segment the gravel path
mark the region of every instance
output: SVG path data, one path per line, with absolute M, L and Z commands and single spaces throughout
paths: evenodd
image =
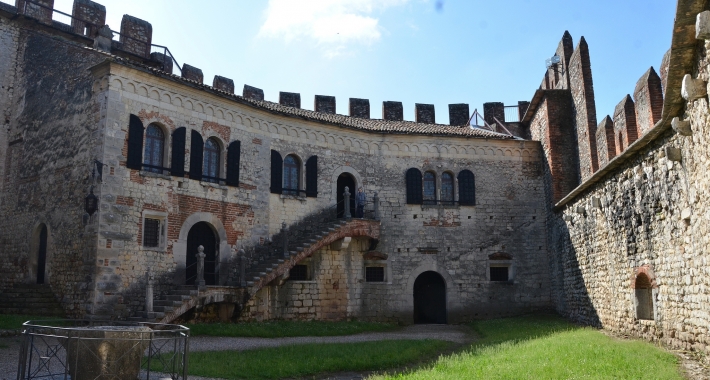
M 451 325 L 412 325 L 396 331 L 388 332 L 382 332 L 364 333 L 346 336 L 320 337 L 301 337 L 279 338 L 237 338 L 215 337 L 190 337 L 190 351 L 250 350 L 260 348 L 311 343 L 348 343 L 387 340 L 408 340 L 431 339 L 442 340 L 460 343 L 471 341 L 467 327 Z
M 346 336 L 322 337 L 263 338 L 194 337 L 190 337 L 190 351 L 252 350 L 252 349 L 311 343 L 345 343 L 390 340 L 403 340 L 433 339 L 449 341 L 457 343 L 465 343 L 472 340 L 468 327 L 451 325 L 413 325 L 395 331 L 364 333 Z M 19 352 L 21 341 L 21 337 L 1 337 L 0 342 L 0 380 L 15 380 L 17 375 Z M 342 379 L 360 379 L 362 375 L 354 373 L 348 373 L 325 378 Z M 190 380 L 209 380 L 204 378 L 189 376 Z

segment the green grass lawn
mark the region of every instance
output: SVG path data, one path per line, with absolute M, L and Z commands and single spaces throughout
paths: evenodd
M 472 326 L 482 338 L 466 351 L 442 357 L 433 365 L 406 373 L 371 377 L 371 379 L 562 379 L 683 379 L 675 356 L 647 342 L 611 338 L 594 329 L 577 327 L 556 316 L 529 316 L 476 322 Z
M 391 341 L 367 342 L 340 344 L 307 344 L 243 351 L 190 352 L 188 370 L 190 375 L 231 379 L 275 379 L 306 376 L 330 372 L 383 370 L 389 368 L 395 368 L 424 358 L 431 357 L 453 345 L 453 343 L 435 340 L 395 340 Z M 161 370 L 153 366 L 152 370 Z
M 393 324 L 353 321 L 335 322 L 313 321 L 270 321 L 268 322 L 258 322 L 236 323 L 186 324 L 193 336 L 248 337 L 261 337 L 266 338 L 312 336 L 333 336 L 350 335 L 363 332 L 390 331 L 399 328 Z
M 17 329 L 21 328 L 22 324 L 28 320 L 32 320 L 51 319 L 51 317 L 44 317 L 24 315 L 0 314 L 0 329 Z

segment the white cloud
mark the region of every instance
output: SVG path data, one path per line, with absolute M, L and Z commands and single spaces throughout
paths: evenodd
M 270 0 L 266 12 L 266 19 L 261 27 L 259 35 L 263 37 L 280 38 L 287 42 L 298 40 L 313 40 L 323 49 L 324 55 L 331 58 L 340 55 L 347 54 L 350 47 L 355 44 L 366 45 L 372 44 L 381 38 L 381 27 L 375 13 L 391 7 L 403 4 L 410 0 Z

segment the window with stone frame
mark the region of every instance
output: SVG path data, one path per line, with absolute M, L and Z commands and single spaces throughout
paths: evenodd
M 157 173 L 163 173 L 163 165 L 165 141 L 165 135 L 162 129 L 158 126 L 154 124 L 151 124 L 146 128 L 145 137 L 144 158 L 143 163 L 143 170 L 145 171 Z
M 219 183 L 220 169 L 220 155 L 221 151 L 219 143 L 213 138 L 210 138 L 206 140 L 203 153 L 203 171 L 202 180 L 206 182 Z
M 423 204 L 436 204 L 436 177 L 434 173 L 429 171 L 424 173 L 423 180 Z
M 366 282 L 385 282 L 385 268 L 381 266 L 365 266 L 365 276 Z
M 308 265 L 302 264 L 297 264 L 290 269 L 288 279 L 292 281 L 308 281 L 310 278 Z
M 157 250 L 161 251 L 165 250 L 167 241 L 166 236 L 167 224 L 166 226 L 167 213 L 149 210 L 143 211 L 142 226 L 142 248 L 150 250 Z
M 488 256 L 488 265 L 487 280 L 491 282 L 511 283 L 514 279 L 513 262 L 512 256 L 506 253 L 498 252 Z
M 441 177 L 441 203 L 450 205 L 454 203 L 454 179 L 452 174 L 448 172 L 444 172 Z

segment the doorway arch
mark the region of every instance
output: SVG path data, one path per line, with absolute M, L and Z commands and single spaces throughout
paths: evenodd
M 350 173 L 343 172 L 338 176 L 337 181 L 336 199 L 337 203 L 337 217 L 341 219 L 344 215 L 345 208 L 344 201 L 344 197 L 343 195 L 346 185 L 349 189 L 350 195 L 350 212 L 351 216 L 354 216 L 356 211 L 355 207 L 356 181 L 354 177 Z
M 199 246 L 203 246 L 205 255 L 204 262 L 204 279 L 206 285 L 217 285 L 218 277 L 218 270 L 219 266 L 217 260 L 218 254 L 219 240 L 213 227 L 208 222 L 198 222 L 193 225 L 188 232 L 187 241 L 187 247 L 185 267 L 186 275 L 185 285 L 195 285 L 197 274 L 197 260 L 196 256 Z
M 446 284 L 444 278 L 438 273 L 434 271 L 425 271 L 416 278 L 413 288 L 414 320 L 414 324 L 447 324 L 446 294 Z

